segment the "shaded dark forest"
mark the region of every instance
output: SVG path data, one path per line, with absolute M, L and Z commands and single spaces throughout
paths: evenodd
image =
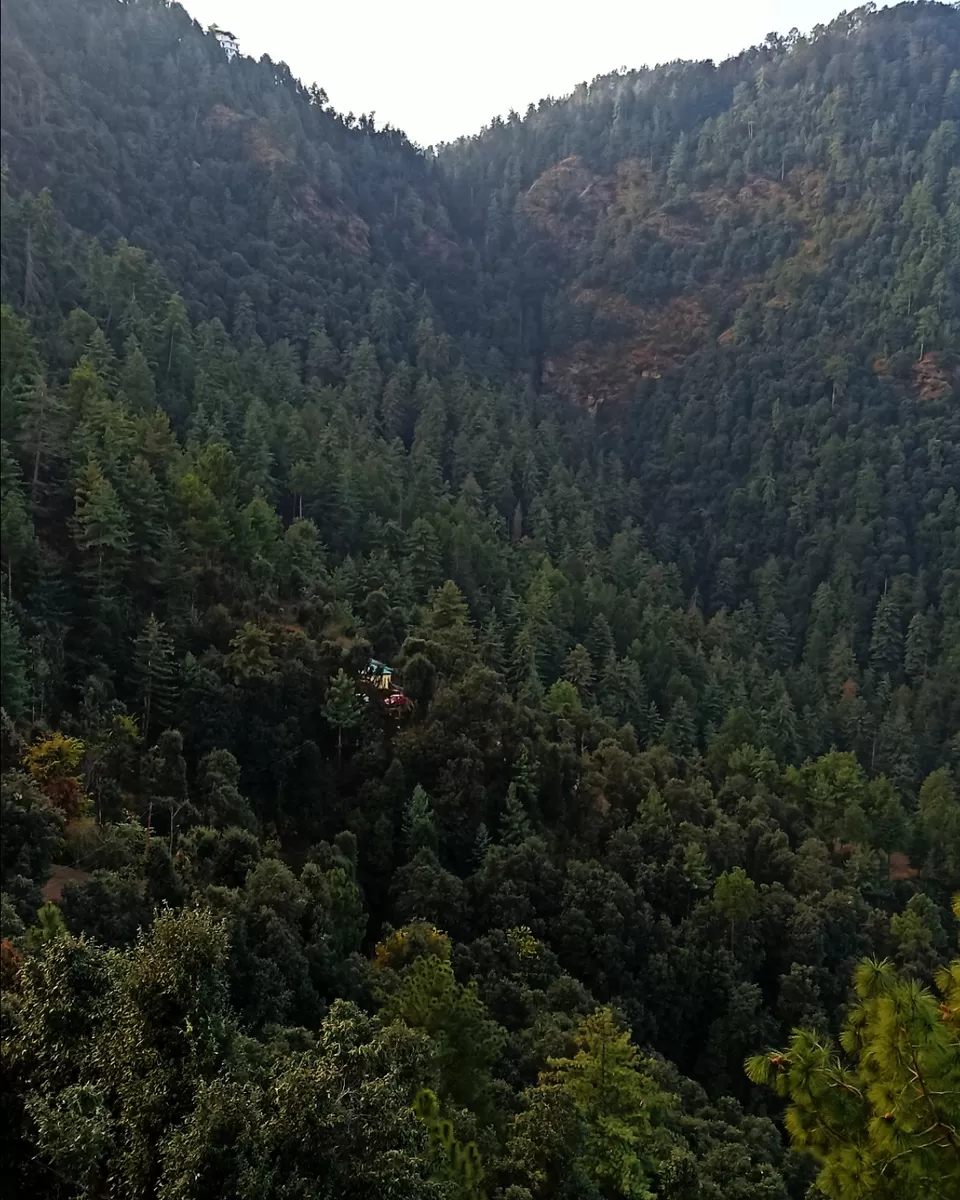
M 278 62 L 227 57 L 214 36 L 164 0 L 2 0 L 2 919 L 4 1176 L 15 1193 L 66 1200 L 369 1200 L 952 1200 L 960 1187 L 960 964 L 952 903 L 960 877 L 960 10 L 942 3 L 859 9 L 807 34 L 776 35 L 724 63 L 682 63 L 602 77 L 434 152 L 332 106 Z

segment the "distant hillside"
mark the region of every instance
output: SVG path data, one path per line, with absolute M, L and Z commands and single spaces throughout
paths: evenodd
M 933 400 L 957 386 L 956 353 L 960 335 L 960 12 L 946 5 L 905 5 L 878 13 L 860 9 L 807 36 L 777 37 L 720 65 L 692 62 L 601 77 L 562 100 L 549 102 L 446 148 L 441 159 L 491 268 L 507 275 L 521 254 L 528 275 L 540 271 L 539 289 L 526 277 L 523 298 L 534 309 L 528 341 L 550 389 L 593 408 L 628 395 L 711 346 L 749 346 L 821 366 L 840 357 L 851 368 L 900 377 L 914 396 Z
M 594 411 L 718 343 L 797 349 L 821 366 L 829 359 L 898 377 L 928 400 L 956 385 L 954 350 L 958 342 L 957 122 L 960 118 L 960 14 L 941 4 L 904 5 L 875 14 L 860 9 L 808 37 L 775 38 L 721 64 L 689 63 L 607 76 L 443 149 L 438 162 L 429 161 L 400 134 L 337 115 L 321 92 L 304 89 L 283 64 L 227 56 L 176 4 L 9 0 L 3 6 L 2 149 L 11 188 L 52 188 L 55 203 L 74 226 L 111 242 L 121 235 L 155 256 L 201 318 L 218 317 L 230 328 L 238 305 L 252 304 L 261 336 L 305 338 L 318 322 L 342 342 L 369 328 L 371 297 L 408 331 L 427 305 L 447 329 L 492 343 L 516 364 L 530 362 L 535 382 Z
M 62 0 L 11 0 L 2 6 L 2 150 L 12 188 L 51 188 L 57 205 L 77 228 L 111 242 L 121 235 L 156 256 L 201 318 L 218 317 L 229 327 L 242 300 L 252 303 L 262 337 L 306 336 L 312 325 L 324 321 L 338 338 L 367 323 L 373 294 L 387 294 L 390 305 L 409 313 L 408 285 L 418 285 L 455 322 L 474 296 L 463 284 L 463 251 L 452 232 L 437 171 L 402 135 L 345 119 L 330 108 L 322 92 L 306 90 L 282 64 L 239 57 L 232 60 L 177 4 Z

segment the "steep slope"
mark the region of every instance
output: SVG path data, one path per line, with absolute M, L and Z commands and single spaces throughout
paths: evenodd
M 858 10 L 807 37 L 777 38 L 722 64 L 685 64 L 600 78 L 569 96 L 446 148 L 442 159 L 492 265 L 523 255 L 542 275 L 527 284 L 521 299 L 546 311 L 531 322 L 530 349 L 542 359 L 548 384 L 592 407 L 628 396 L 639 379 L 658 376 L 713 342 L 797 347 L 818 366 L 833 352 L 853 365 L 902 376 L 926 400 L 954 386 L 960 307 L 957 276 L 960 139 L 960 14 L 946 5 L 905 5 L 888 11 Z
M 960 413 L 955 390 L 957 12 L 927 4 L 846 17 L 808 40 L 774 41 L 721 65 L 687 64 L 606 80 L 427 161 L 397 135 L 339 117 L 273 63 L 232 60 L 164 0 L 4 2 L 0 291 L 0 806 L 3 1176 L 17 1195 L 185 1200 L 481 1200 L 804 1200 L 815 1178 L 839 1200 L 952 1200 L 956 1190 L 958 970 L 951 953 L 950 894 L 960 890 Z M 825 1152 L 818 1165 L 787 1152 L 777 1097 L 790 1101 L 793 1134 Z
M 721 594 L 720 561 L 752 569 L 774 554 L 784 563 L 796 595 L 824 570 L 852 569 L 874 597 L 915 553 L 931 523 L 944 530 L 953 519 L 951 484 L 960 425 L 960 13 L 948 6 L 923 4 L 849 14 L 809 37 L 776 38 L 721 65 L 687 64 L 610 76 L 445 149 L 442 157 L 463 214 L 512 310 L 533 375 L 546 394 L 594 413 L 640 487 L 646 524 L 662 556 L 686 563 L 685 577 L 712 600 Z M 907 471 L 917 483 L 938 474 L 944 446 L 952 469 L 914 505 L 894 482 Z M 955 564 L 956 542 L 950 534 L 942 552 L 923 560 L 934 581 Z M 878 517 L 897 542 L 883 551 L 867 530 Z M 872 475 L 884 481 L 870 500 Z
M 312 325 L 325 322 L 337 338 L 369 323 L 371 297 L 381 292 L 381 306 L 410 315 L 405 290 L 414 279 L 454 323 L 472 309 L 472 284 L 448 219 L 435 169 L 400 134 L 334 113 L 322 92 L 306 90 L 282 63 L 227 57 L 214 38 L 203 33 L 178 4 L 61 0 L 10 0 L 3 5 L 2 148 L 12 186 L 35 191 L 50 185 L 57 205 L 77 228 L 111 242 L 123 236 L 156 256 L 200 317 L 219 317 L 228 327 L 244 297 L 252 305 L 263 337 L 305 337 Z

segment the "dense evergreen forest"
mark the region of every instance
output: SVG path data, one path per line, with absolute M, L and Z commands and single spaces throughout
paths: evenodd
M 2 0 L 2 117 L 2 793 L 3 1177 L 11 1194 L 69 1200 L 957 1200 L 960 1179 L 960 9 L 931 2 L 860 8 L 809 34 L 776 35 L 722 64 L 685 62 L 606 76 L 428 152 L 368 117 L 342 116 L 280 63 L 234 56 L 166 0 Z

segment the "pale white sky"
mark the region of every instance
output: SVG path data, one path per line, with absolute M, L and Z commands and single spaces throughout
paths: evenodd
M 365 0 L 327 4 L 298 0 L 181 0 L 204 28 L 213 22 L 237 35 L 242 53 L 285 61 L 304 84 L 319 83 L 340 112 L 375 112 L 378 125 L 390 122 L 424 146 L 478 131 L 490 118 L 572 90 L 578 83 L 623 66 L 653 65 L 679 58 L 720 60 L 762 40 L 769 31 L 785 33 L 795 26 L 804 32 L 856 5 L 857 0 L 643 0 L 490 0 L 478 4 L 452 0 Z

